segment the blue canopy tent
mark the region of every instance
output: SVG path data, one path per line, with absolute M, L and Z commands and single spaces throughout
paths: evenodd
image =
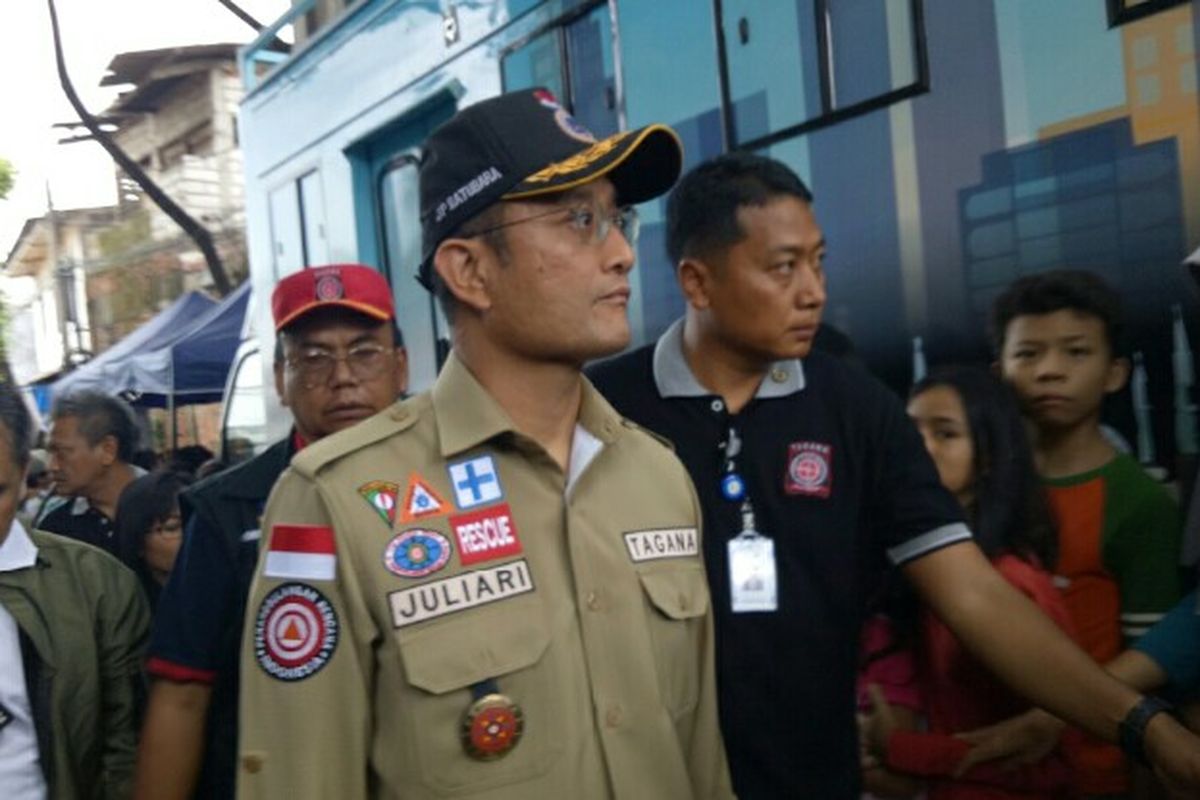
M 191 329 L 192 323 L 218 304 L 211 299 L 195 290 L 180 297 L 172 304 L 95 358 L 54 382 L 49 389 L 52 398 L 87 388 L 113 394 L 119 393 L 128 388 L 117 383 L 125 362 L 136 354 L 160 348 Z
M 221 401 L 228 372 L 240 341 L 250 293 L 250 283 L 246 282 L 219 303 L 208 309 L 165 345 L 135 353 L 121 365 L 118 383 L 121 390 L 130 394 L 135 405 L 151 407 L 167 407 Z

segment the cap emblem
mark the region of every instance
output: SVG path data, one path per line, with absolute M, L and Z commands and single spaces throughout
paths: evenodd
M 344 287 L 339 274 L 335 272 L 323 275 L 318 278 L 315 283 L 315 297 L 317 301 L 323 302 L 327 302 L 339 300 L 344 297 Z
M 616 148 L 624 139 L 626 135 L 618 134 L 598 142 L 591 147 L 579 153 L 568 158 L 550 165 L 525 179 L 523 183 L 543 183 L 551 181 L 561 176 L 570 175 L 583 170 L 592 163 L 602 158 Z
M 596 142 L 595 136 L 569 113 L 564 108 L 559 108 L 555 113 L 555 120 L 561 130 L 572 138 L 586 143 L 593 144 Z

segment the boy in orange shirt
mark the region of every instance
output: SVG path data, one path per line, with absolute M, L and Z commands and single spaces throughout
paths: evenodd
M 1162 617 L 1180 597 L 1181 589 L 1178 565 L 1181 522 L 1178 505 L 1130 456 L 1118 452 L 1100 431 L 1101 406 L 1106 395 L 1119 391 L 1129 376 L 1129 362 L 1121 355 L 1122 325 L 1119 296 L 1098 277 L 1085 271 L 1059 270 L 1024 277 L 1013 283 L 995 302 L 992 315 L 993 333 L 1002 375 L 1016 392 L 1031 426 L 1036 461 L 1059 527 L 1059 555 L 1055 577 L 1085 650 L 1100 664 L 1108 662 Z M 1088 796 L 1121 797 L 1129 788 L 1128 766 L 1117 747 L 1091 739 L 1075 765 L 1080 792 Z

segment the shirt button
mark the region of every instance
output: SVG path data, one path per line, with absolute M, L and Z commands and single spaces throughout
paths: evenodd
M 788 371 L 780 367 L 772 369 L 771 376 L 772 380 L 776 383 L 783 383 L 788 379 L 789 375 Z
M 600 610 L 602 606 L 598 593 L 594 591 L 590 591 L 586 598 L 586 604 L 588 609 L 595 612 Z
M 605 720 L 608 727 L 614 728 L 620 726 L 622 719 L 622 712 L 619 705 L 613 704 L 615 705 L 610 706 L 605 715 Z
M 712 411 L 720 413 L 724 410 L 725 406 L 721 399 L 714 399 L 711 404 Z

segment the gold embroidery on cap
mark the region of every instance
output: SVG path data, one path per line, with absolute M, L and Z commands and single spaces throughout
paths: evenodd
M 562 161 L 549 165 L 538 172 L 524 179 L 523 183 L 544 183 L 564 175 L 569 175 L 579 171 L 608 154 L 627 138 L 630 134 L 619 134 L 601 141 L 581 152 Z

